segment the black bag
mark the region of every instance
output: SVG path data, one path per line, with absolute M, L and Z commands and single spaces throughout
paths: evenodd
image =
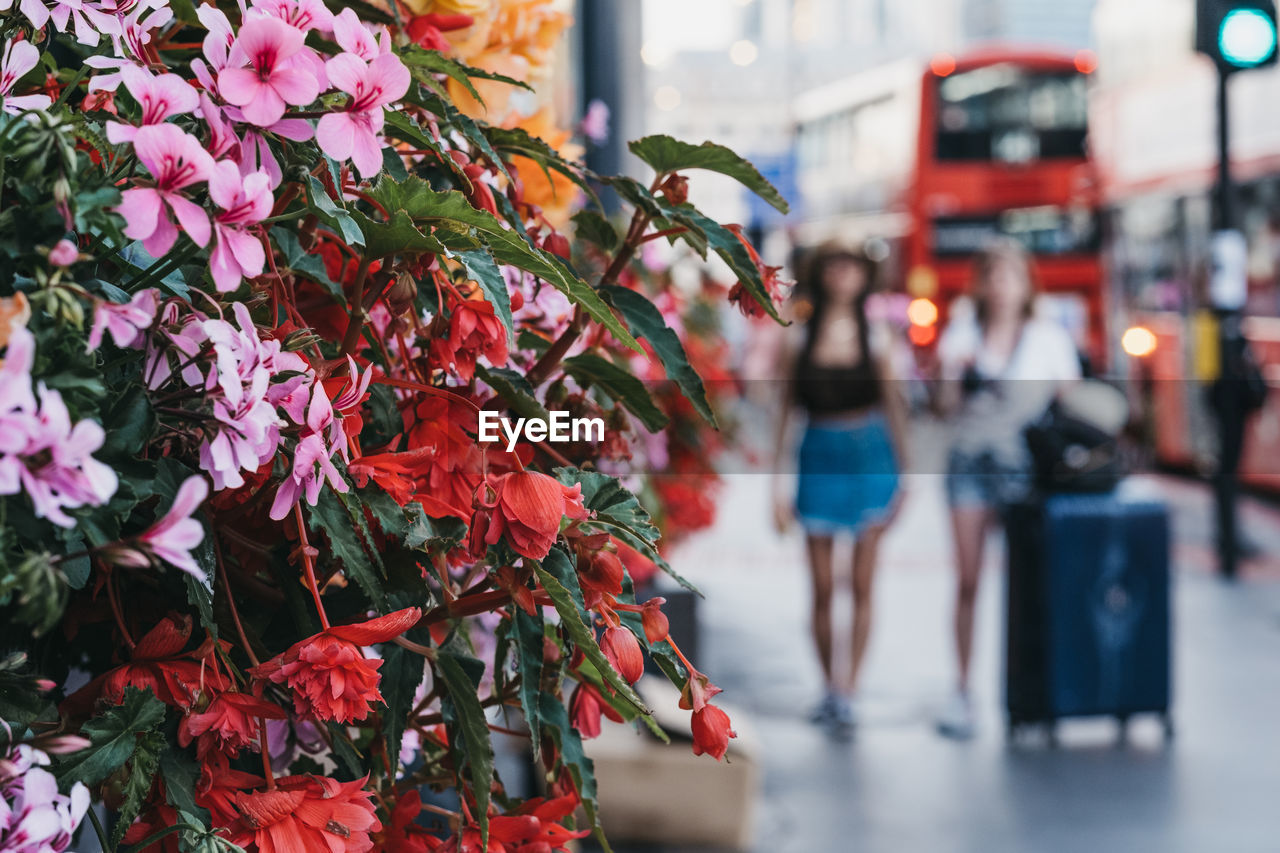
M 1043 492 L 1106 492 L 1112 490 L 1126 473 L 1119 437 L 1127 412 L 1127 406 L 1120 392 L 1101 382 L 1086 380 L 1079 383 L 1065 396 L 1056 400 L 1043 415 L 1023 431 L 1031 455 L 1036 486 Z

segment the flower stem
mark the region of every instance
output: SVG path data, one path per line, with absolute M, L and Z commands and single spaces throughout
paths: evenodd
M 322 627 L 325 631 L 331 627 L 322 602 L 312 560 L 300 503 L 295 505 L 295 518 L 300 545 L 300 550 L 304 563 L 306 580 L 314 601 Z
M 256 656 L 244 630 L 226 571 L 220 543 L 215 531 L 213 539 L 218 578 L 221 582 L 226 596 L 229 610 L 242 646 L 254 668 L 261 664 Z

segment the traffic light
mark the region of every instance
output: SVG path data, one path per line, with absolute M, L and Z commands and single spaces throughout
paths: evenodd
M 1267 66 L 1277 63 L 1277 12 L 1274 0 L 1197 0 L 1196 50 L 1211 57 L 1224 73 Z

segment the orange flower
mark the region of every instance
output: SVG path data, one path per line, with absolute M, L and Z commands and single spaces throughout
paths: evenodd
M 370 799 L 370 792 L 363 790 L 368 777 L 345 783 L 327 777 L 309 776 L 290 776 L 277 780 L 275 788 L 257 792 L 241 792 L 235 795 L 234 802 L 239 818 L 231 828 L 232 842 L 244 848 L 249 853 L 302 853 L 306 851 L 327 851 L 331 853 L 365 853 L 374 847 L 369 833 L 382 829 Z
M 540 560 L 546 557 L 555 541 L 563 518 L 585 519 L 588 513 L 582 503 L 580 484 L 569 488 L 547 475 L 531 471 L 517 471 L 500 476 L 491 484 L 481 484 L 477 491 L 479 496 L 493 495 L 492 502 L 481 500 L 472 518 L 470 546 L 473 554 L 483 553 L 484 545 L 495 545 L 504 535 L 515 552 L 531 559 Z
M 383 661 L 366 659 L 359 646 L 388 641 L 402 634 L 416 623 L 422 614 L 418 608 L 407 608 L 391 614 L 353 625 L 334 626 L 297 643 L 283 654 L 253 669 L 253 675 L 279 683 L 286 683 L 293 692 L 295 711 L 302 716 L 345 723 L 366 718 L 370 711 L 370 703 L 383 701 L 378 688 L 380 676 L 377 671 Z

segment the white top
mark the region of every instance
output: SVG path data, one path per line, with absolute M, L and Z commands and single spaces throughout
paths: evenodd
M 1069 334 L 1058 324 L 1032 317 L 1024 324 L 1021 336 L 1011 355 L 1004 363 L 984 345 L 980 328 L 974 320 L 952 323 L 938 342 L 943 381 L 961 382 L 966 374 L 977 380 L 978 388 L 964 392 L 963 403 L 953 422 L 953 448 L 966 453 L 990 453 L 1003 463 L 1021 467 L 1028 457 L 1022 430 L 1045 412 L 1063 385 L 1081 377 L 1080 357 Z

